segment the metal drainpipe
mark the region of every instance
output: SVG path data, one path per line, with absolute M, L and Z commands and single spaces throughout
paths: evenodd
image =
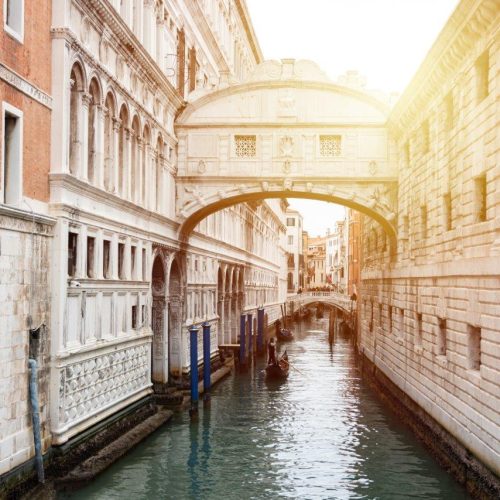
M 42 448 L 40 426 L 39 406 L 37 382 L 37 364 L 36 360 L 29 358 L 28 363 L 30 370 L 30 380 L 29 384 L 30 394 L 30 399 L 32 410 L 32 422 L 34 439 L 36 468 L 37 469 L 38 479 L 40 483 L 45 483 L 42 452 Z

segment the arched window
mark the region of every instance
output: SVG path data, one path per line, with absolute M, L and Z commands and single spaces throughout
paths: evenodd
M 69 121 L 69 169 L 71 174 L 78 175 L 81 164 L 81 117 L 82 97 L 84 89 L 84 83 L 83 70 L 79 64 L 75 63 L 72 68 L 70 76 L 70 98 Z
M 104 135 L 104 186 L 107 191 L 113 191 L 114 183 L 114 175 L 113 177 L 114 170 L 113 166 L 114 162 L 114 129 L 115 107 L 113 96 L 111 93 L 108 93 L 105 103 Z
M 88 126 L 88 179 L 90 183 L 95 183 L 96 158 L 98 146 L 97 145 L 97 132 L 98 107 L 100 104 L 101 98 L 99 85 L 96 79 L 94 77 L 91 81 L 89 88 L 89 103 Z
M 161 211 L 163 174 L 162 170 L 163 170 L 162 166 L 164 147 L 163 139 L 160 135 L 158 138 L 156 150 L 156 190 L 155 194 L 156 200 L 156 209 L 159 213 Z
M 118 187 L 120 195 L 125 196 L 127 195 L 125 186 L 126 186 L 124 173 L 126 169 L 127 155 L 127 144 L 128 142 L 127 137 L 128 117 L 128 112 L 125 106 L 126 105 L 122 105 L 120 112 L 119 146 L 118 165 Z

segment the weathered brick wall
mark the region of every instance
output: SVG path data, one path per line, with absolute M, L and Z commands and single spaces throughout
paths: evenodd
M 364 352 L 394 382 L 476 456 L 494 471 L 499 472 L 500 434 L 498 411 L 500 404 L 500 276 L 499 255 L 500 208 L 499 187 L 497 104 L 499 92 L 498 69 L 498 8 L 492 10 L 492 3 L 463 1 L 453 15 L 424 64 L 392 113 L 389 124 L 397 146 L 400 171 L 398 210 L 398 253 L 392 260 L 384 246 L 385 237 L 374 223 L 365 219 L 364 244 L 364 267 L 362 272 L 360 343 Z M 478 66 L 484 53 L 489 58 L 487 95 L 480 95 L 481 76 Z
M 49 324 L 49 265 L 51 234 L 51 226 L 40 223 L 37 217 L 33 222 L 26 213 L 15 214 L 7 208 L 0 207 L 0 402 L 0 474 L 5 473 L 34 456 L 34 449 L 29 396 L 29 378 L 28 359 L 30 355 L 28 324 L 30 315 L 33 327 Z M 43 446 L 45 452 L 50 444 L 50 433 L 48 424 L 49 404 L 49 344 L 48 329 L 42 331 L 38 352 L 33 352 L 39 365 L 38 384 Z

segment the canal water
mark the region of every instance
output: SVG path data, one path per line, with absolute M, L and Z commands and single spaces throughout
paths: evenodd
M 294 326 L 295 341 L 277 346 L 282 350 L 286 347 L 293 368 L 287 381 L 280 384 L 266 382 L 262 371 L 264 361 L 260 362 L 248 373 L 232 375 L 214 388 L 210 410 L 200 407 L 199 421 L 191 423 L 187 412 L 181 413 L 85 488 L 72 494 L 60 494 L 58 498 L 107 500 L 112 499 L 148 500 L 157 499 L 300 499 L 466 499 L 468 495 L 433 459 L 404 424 L 388 411 L 362 379 L 349 337 L 337 338 L 333 348 L 329 349 L 327 333 L 328 319 L 321 319 Z

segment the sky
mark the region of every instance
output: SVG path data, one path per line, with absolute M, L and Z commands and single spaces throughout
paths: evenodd
M 401 93 L 410 81 L 454 9 L 459 0 L 246 0 L 255 31 L 265 59 L 293 58 L 314 60 L 333 81 L 349 70 L 358 70 L 367 80 L 366 88 L 383 91 L 387 93 L 396 92 Z M 305 229 L 313 236 L 324 235 L 328 227 L 332 228 L 335 221 L 344 218 L 344 207 L 310 200 L 290 200 L 291 206 L 303 213 Z

